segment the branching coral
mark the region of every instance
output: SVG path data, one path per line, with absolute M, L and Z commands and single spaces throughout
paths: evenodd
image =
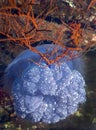
M 59 1 L 46 0 L 43 4 L 43 2 L 39 0 L 40 1 L 32 0 L 34 1 L 28 0 L 25 2 L 22 0 L 18 1 L 12 0 L 8 0 L 10 1 L 3 1 L 5 2 L 5 6 L 3 2 L 3 7 L 0 7 L 0 34 L 6 36 L 6 38 L 4 39 L 0 39 L 0 42 L 8 41 L 12 41 L 21 45 L 24 45 L 34 52 L 39 54 L 42 58 L 43 57 L 48 64 L 51 64 L 55 62 L 66 55 L 70 50 L 86 51 L 91 46 L 95 46 L 95 42 L 96 41 L 92 42 L 93 37 L 92 39 L 93 33 L 95 36 L 94 32 L 88 30 L 88 33 L 80 27 L 81 23 L 77 24 L 75 24 L 76 26 L 70 28 L 70 26 L 66 24 L 62 18 L 62 17 L 59 16 L 60 21 L 61 19 L 61 23 L 59 26 L 57 23 L 51 22 L 46 21 L 46 17 L 49 16 L 56 14 L 57 10 L 59 12 L 60 7 L 60 3 L 57 2 Z M 33 43 L 40 41 L 42 41 L 43 40 L 48 40 L 53 41 L 54 44 L 58 44 L 59 45 L 63 48 L 67 50 L 67 52 L 62 52 L 62 54 L 54 59 L 50 61 L 48 58 L 33 47 L 32 46 Z M 70 47 L 67 46 L 65 37 L 65 33 L 66 31 L 70 31 L 72 34 L 72 36 L 70 37 L 73 41 L 74 42 L 75 48 L 70 46 Z M 37 8 L 39 8 L 40 12 L 38 14 Z M 72 10 L 71 8 L 70 11 Z
M 79 23 L 80 24 L 72 23 L 70 25 L 72 28 L 72 34 L 71 39 L 73 40 L 73 44 L 75 44 L 76 46 L 80 46 L 79 45 L 82 41 L 81 42 L 82 38 L 82 33 L 81 24 Z
M 96 0 L 91 0 L 91 1 L 87 9 L 89 10 L 90 8 L 96 4 Z

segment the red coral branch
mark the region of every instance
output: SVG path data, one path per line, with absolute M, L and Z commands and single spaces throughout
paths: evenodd
M 73 40 L 73 44 L 77 46 L 79 46 L 81 44 L 82 34 L 81 24 L 79 23 L 71 23 L 70 26 L 71 26 L 72 34 L 71 39 Z
M 96 0 L 91 0 L 91 1 L 87 9 L 88 10 L 93 6 L 96 4 Z

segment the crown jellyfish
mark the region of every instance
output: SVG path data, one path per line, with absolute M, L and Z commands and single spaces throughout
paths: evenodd
M 59 65 L 55 63 L 50 65 L 47 65 L 45 61 L 43 60 L 40 61 L 40 66 L 34 63 L 39 61 L 41 57 L 37 54 L 29 50 L 26 50 L 20 54 L 11 64 L 9 64 L 6 70 L 5 86 L 8 86 L 8 89 L 10 89 L 13 97 L 14 99 L 14 107 L 17 114 L 18 115 L 22 118 L 24 118 L 32 121 L 33 122 L 38 122 L 40 121 L 46 123 L 55 123 L 66 118 L 67 117 L 77 111 L 78 108 L 80 103 L 84 103 L 86 100 L 85 83 L 84 79 L 82 75 L 83 69 L 82 59 L 78 58 L 68 61 L 65 62 L 66 57 L 62 58 Z M 45 49 L 48 45 L 42 45 L 37 47 L 38 50 L 43 53 L 45 52 Z M 57 46 L 55 45 L 50 45 L 51 46 Z

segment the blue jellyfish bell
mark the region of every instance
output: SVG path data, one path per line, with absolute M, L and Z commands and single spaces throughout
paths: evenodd
M 54 64 L 48 65 L 44 60 L 40 60 L 41 56 L 29 50 L 26 50 L 20 54 L 11 64 L 9 64 L 6 70 L 5 86 L 7 86 L 11 91 L 12 95 L 14 99 L 14 107 L 17 114 L 17 115 L 21 117 L 32 121 L 32 122 L 36 122 L 53 123 L 59 122 L 59 121 L 64 119 L 70 115 L 77 111 L 80 103 L 84 103 L 86 100 L 85 83 L 84 79 L 82 75 L 83 70 L 82 68 L 83 66 L 82 59 L 80 58 L 71 59 L 70 61 L 67 61 L 65 57 L 60 60 L 60 64 L 52 63 Z M 50 44 L 50 45 L 45 44 L 47 45 L 42 45 L 35 48 L 38 50 L 42 53 L 46 53 L 46 48 L 50 47 L 51 48 L 54 46 L 58 47 L 58 46 Z M 40 65 L 34 64 L 36 63 L 40 63 Z M 59 46 L 59 51 L 61 49 Z

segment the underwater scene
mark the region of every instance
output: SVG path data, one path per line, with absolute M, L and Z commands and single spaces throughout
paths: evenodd
M 96 130 L 96 0 L 83 0 L 79 1 L 73 0 L 9 0 L 1 0 L 0 3 L 0 130 L 66 130 Z
M 51 72 L 48 67 L 44 67 L 45 65 L 43 61 L 42 65 L 44 66 L 38 69 L 38 65 L 33 64 L 35 65 L 32 66 L 30 62 L 27 64 L 25 63 L 25 59 L 29 57 L 29 53 L 31 56 L 31 51 L 27 50 L 20 54 L 8 67 L 5 65 L 10 59 L 12 60 L 13 59 L 11 55 L 13 53 L 5 48 L 3 43 L 0 49 L 1 49 L 2 55 L 1 59 L 2 61 L 0 65 L 0 76 L 2 77 L 3 74 L 5 70 L 8 71 L 8 78 L 6 74 L 5 73 L 6 77 L 4 81 L 7 83 L 4 83 L 9 92 L 9 89 L 14 97 L 14 101 L 15 103 L 13 107 L 13 98 L 4 91 L 3 86 L 4 88 L 3 83 L 0 90 L 0 104 L 1 102 L 0 111 L 0 124 L 1 130 L 5 129 L 10 130 L 18 129 L 23 130 L 40 129 L 57 130 L 61 129 L 68 130 L 95 130 L 96 126 L 96 77 L 96 61 L 95 59 L 96 55 L 96 51 L 91 51 L 82 57 L 80 57 L 78 61 L 78 59 L 74 59 L 73 61 L 66 61 L 66 63 L 62 63 L 59 65 L 55 64 L 52 66 L 50 64 L 50 69 L 52 68 L 53 74 L 56 79 L 53 79 L 52 73 Z M 19 80 L 16 76 L 20 76 L 18 70 L 21 71 L 27 66 L 29 67 L 27 69 L 23 71 L 23 78 Z M 53 112 L 51 111 L 53 108 L 56 110 L 54 114 L 60 115 L 57 119 L 57 117 L 53 118 Z M 25 100 L 26 104 L 25 104 L 20 103 L 20 97 L 23 102 L 22 98 L 27 97 L 23 100 Z M 72 65 L 74 61 L 74 68 L 75 68 L 73 72 L 71 72 L 71 69 L 73 69 Z M 23 64 L 18 61 L 24 58 Z M 73 78 L 71 79 L 72 83 L 70 83 L 70 78 L 71 73 Z M 38 113 L 41 109 L 41 116 L 38 115 Z M 32 112 L 34 115 L 34 117 L 29 114 L 27 114 Z M 10 87 L 13 83 L 13 87 L 11 91 Z M 43 117 L 45 116 L 43 113 L 46 112 L 46 118 Z M 6 51 L 9 53 L 6 58 Z M 16 65 L 16 61 L 17 62 L 21 65 Z M 69 70 L 67 65 L 71 66 Z M 77 71 L 78 69 L 82 74 L 82 75 Z M 14 81 L 14 77 L 18 79 Z M 41 46 L 40 45 L 39 49 L 43 49 L 45 48 L 40 48 Z M 17 113 L 20 117 L 19 117 L 15 114 Z M 12 69 L 12 63 L 14 67 Z M 77 63 L 78 67 L 75 67 Z M 15 69 L 16 66 L 19 69 Z M 56 102 L 55 106 L 53 104 Z M 62 75 L 63 75 L 63 79 L 62 80 Z M 27 119 L 23 119 L 21 118 L 26 118 Z M 25 58 L 25 54 L 27 54 L 26 56 Z M 59 70 L 58 72 L 58 68 L 59 66 Z M 62 73 L 63 70 L 64 75 Z M 52 109 L 49 107 L 53 107 Z M 35 69 L 35 72 L 31 72 L 34 71 Z M 53 81 L 56 80 L 57 82 Z M 64 88 L 61 87 L 64 86 Z M 5 56 L 5 61 L 4 59 Z M 79 63 L 82 62 L 84 63 Z M 48 77 L 47 75 L 48 72 Z M 47 80 L 44 79 L 46 78 Z M 66 88 L 67 85 L 67 90 Z M 65 98 L 67 97 L 68 99 Z M 18 100 L 19 97 L 19 102 Z M 14 109 L 15 106 L 15 111 Z M 47 114 L 48 111 L 48 116 Z

